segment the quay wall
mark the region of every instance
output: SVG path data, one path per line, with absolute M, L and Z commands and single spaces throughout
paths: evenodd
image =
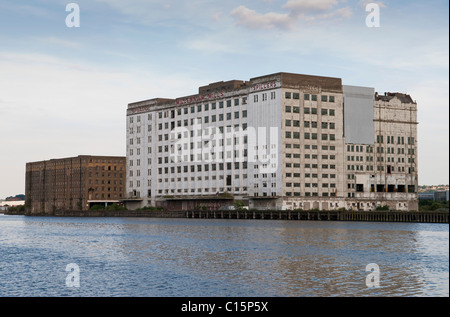
M 136 217 L 159 218 L 186 218 L 209 219 L 244 219 L 277 220 L 330 221 L 351 221 L 374 222 L 398 222 L 433 223 L 448 223 L 448 212 L 419 212 L 413 211 L 409 212 L 395 211 L 372 211 L 368 212 L 358 211 L 305 211 L 251 210 L 198 211 L 147 211 L 143 210 L 127 211 L 98 211 L 56 211 L 51 214 L 25 214 L 29 216 L 79 217 Z

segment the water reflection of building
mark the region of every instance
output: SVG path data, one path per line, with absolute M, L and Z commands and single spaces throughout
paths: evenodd
M 51 213 L 57 210 L 87 210 L 94 204 L 99 204 L 106 205 L 118 202 L 124 198 L 125 180 L 125 157 L 99 156 L 80 156 L 71 158 L 55 159 L 45 161 L 26 163 L 26 202 L 27 212 L 34 213 Z

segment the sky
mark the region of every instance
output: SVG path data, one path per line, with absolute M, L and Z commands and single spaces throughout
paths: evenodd
M 129 103 L 158 97 L 174 98 L 196 94 L 199 86 L 223 80 L 243 80 L 274 73 L 285 72 L 342 78 L 343 84 L 372 87 L 378 92 L 400 92 L 410 94 L 418 104 L 418 151 L 419 185 L 449 184 L 449 2 L 445 0 L 418 1 L 386 0 L 373 2 L 365 0 L 170 0 L 84 0 L 74 1 L 48 0 L 0 0 L 0 199 L 25 193 L 25 164 L 29 162 L 82 155 L 126 155 L 126 110 Z M 379 9 L 379 27 L 368 27 L 366 20 L 371 13 L 365 10 L 368 3 L 376 3 Z M 79 27 L 73 27 L 75 11 L 65 8 L 71 2 L 79 7 Z

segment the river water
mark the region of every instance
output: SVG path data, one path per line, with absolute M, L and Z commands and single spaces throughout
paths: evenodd
M 296 297 L 449 296 L 449 224 L 432 224 L 302 221 L 125 218 L 63 218 L 10 216 L 0 215 L 0 297 L 101 297 Z M 365 272 L 368 264 L 377 264 L 379 271 Z M 366 279 L 372 274 L 378 275 L 376 279 Z

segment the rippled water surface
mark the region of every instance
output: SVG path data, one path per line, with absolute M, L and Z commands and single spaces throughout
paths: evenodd
M 300 221 L 120 218 L 49 218 L 0 215 L 0 296 L 149 296 L 153 297 L 190 296 L 288 297 L 331 296 L 449 296 L 449 224 L 426 224 Z M 66 265 L 76 263 L 80 270 L 80 287 L 66 286 Z M 376 263 L 380 269 L 378 289 L 366 286 L 366 265 Z

